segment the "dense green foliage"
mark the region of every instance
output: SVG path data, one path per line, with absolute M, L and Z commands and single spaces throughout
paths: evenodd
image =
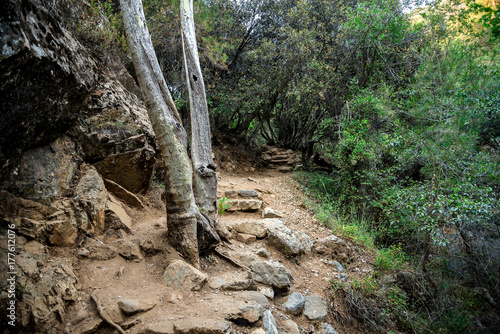
M 327 221 L 345 236 L 357 240 L 373 236 L 378 247 L 383 247 L 375 263 L 380 276 L 389 271 L 400 273 L 410 269 L 391 267 L 399 257 L 408 257 L 416 289 L 422 289 L 418 298 L 404 290 L 404 304 L 397 322 L 400 328 L 418 332 L 495 332 L 499 324 L 498 311 L 488 298 L 499 299 L 499 276 L 498 263 L 493 260 L 500 221 L 500 162 L 499 158 L 500 72 L 499 46 L 493 30 L 478 23 L 485 21 L 478 11 L 444 2 L 425 9 L 413 17 L 414 25 L 425 33 L 421 41 L 417 68 L 408 84 L 399 87 L 387 81 L 382 85 L 367 87 L 347 100 L 337 140 L 322 143 L 333 159 L 335 168 L 331 174 L 301 174 L 298 179 L 321 203 L 317 208 L 321 215 L 335 217 Z M 380 330 L 377 325 L 388 324 L 384 319 L 374 317 L 373 330 Z M 357 292 L 351 287 L 344 290 L 354 299 Z M 390 295 L 384 294 L 385 302 L 392 300 Z
M 374 275 L 361 282 L 334 285 L 336 293 L 342 293 L 351 313 L 373 333 L 391 329 L 421 333 L 495 332 L 500 325 L 499 261 L 500 189 L 500 17 L 498 1 L 434 1 L 432 5 L 405 12 L 402 1 L 390 0 L 283 0 L 206 0 L 195 2 L 197 35 L 213 129 L 230 140 L 236 136 L 251 143 L 263 143 L 301 150 L 306 168 L 313 154 L 320 154 L 331 163 L 330 172 L 300 172 L 296 177 L 312 198 L 307 204 L 315 210 L 319 218 L 340 234 L 361 246 L 378 250 Z M 165 75 L 182 114 L 187 117 L 187 91 L 184 86 L 178 0 L 144 0 L 150 32 Z M 124 49 L 117 4 L 107 0 L 91 1 L 92 15 L 100 11 L 111 28 L 99 37 L 107 42 L 113 39 Z M 101 25 L 102 17 L 80 28 L 87 29 Z M 385 284 L 384 279 L 391 275 L 397 277 L 397 283 Z

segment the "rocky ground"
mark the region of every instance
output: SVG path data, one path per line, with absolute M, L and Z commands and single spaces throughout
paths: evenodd
M 239 173 L 224 172 L 220 175 L 219 192 L 224 211 L 219 217 L 231 232 L 231 238 L 214 253 L 201 257 L 201 272 L 184 263 L 178 254 L 165 243 L 167 230 L 163 211 L 154 208 L 156 199 L 152 195 L 144 198 L 144 208 L 134 208 L 120 203 L 131 219 L 128 232 L 118 235 L 109 233 L 101 238 L 96 237 L 88 240 L 76 249 L 52 248 L 48 256 L 71 258 L 79 291 L 74 304 L 64 316 L 62 330 L 69 333 L 110 333 L 118 331 L 109 323 L 114 323 L 128 333 L 186 333 L 190 332 L 224 333 L 233 331 L 239 333 L 308 333 L 313 332 L 336 333 L 358 333 L 356 326 L 337 323 L 333 310 L 338 303 L 327 290 L 329 281 L 349 280 L 371 271 L 371 257 L 355 247 L 331 234 L 329 229 L 318 223 L 302 203 L 304 195 L 300 192 L 289 174 L 272 169 L 245 172 L 244 166 Z M 103 316 L 96 307 L 96 300 L 101 304 Z M 343 312 L 338 304 L 338 312 Z

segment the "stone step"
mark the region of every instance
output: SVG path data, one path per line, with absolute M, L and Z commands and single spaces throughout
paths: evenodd
M 272 159 L 274 160 L 270 160 L 269 162 L 275 164 L 287 164 L 289 160 L 287 159 Z

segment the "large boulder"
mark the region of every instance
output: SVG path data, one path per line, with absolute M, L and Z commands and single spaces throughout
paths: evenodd
M 28 199 L 37 200 L 50 200 L 63 195 L 65 190 L 70 188 L 77 166 L 75 144 L 68 136 L 62 136 L 49 144 L 49 145 L 29 150 L 22 155 L 18 166 L 11 174 L 3 186 L 15 195 Z
M 145 147 L 132 151 L 111 155 L 105 158 L 105 159 L 94 164 L 94 167 L 105 177 L 119 184 L 129 191 L 137 193 L 145 193 L 148 189 L 153 170 L 153 166 L 155 161 L 155 151 L 147 147 Z
M 0 32 L 0 90 L 2 94 L 0 101 L 0 127 L 1 167 L 8 160 L 15 160 L 19 153 L 25 150 L 48 143 L 60 136 L 78 119 L 78 114 L 87 111 L 86 104 L 97 82 L 97 65 L 90 53 L 76 40 L 69 33 L 62 25 L 56 9 L 42 0 L 5 0 L 0 3 Z M 8 172 L 8 168 L 2 171 Z

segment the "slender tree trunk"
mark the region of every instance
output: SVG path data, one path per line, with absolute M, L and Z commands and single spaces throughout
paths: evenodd
M 217 176 L 216 172 L 217 166 L 213 161 L 212 155 L 210 125 L 204 82 L 200 65 L 195 33 L 193 9 L 193 0 L 181 0 L 180 7 L 184 61 L 190 102 L 191 126 L 192 139 L 191 144 L 191 155 L 193 170 L 193 190 L 196 202 L 205 219 L 198 220 L 198 239 L 202 248 L 208 248 L 217 240 L 221 241 L 217 235 L 213 235 L 214 228 L 223 237 L 227 237 L 229 233 L 226 227 L 217 217 Z
M 198 237 L 202 236 L 204 248 L 220 240 L 214 231 L 206 224 L 205 219 L 196 205 L 192 186 L 193 174 L 190 161 L 186 149 L 186 133 L 181 123 L 180 118 L 163 76 L 155 54 L 146 23 L 141 0 L 120 0 L 121 9 L 130 50 L 140 87 L 143 93 L 149 117 L 159 145 L 161 150 L 165 166 L 165 177 L 167 216 L 170 243 L 183 255 L 186 260 L 195 265 L 199 266 L 199 256 Z M 197 221 L 202 221 L 203 229 L 197 229 Z
M 192 140 L 191 145 L 191 156 L 194 174 L 193 187 L 197 205 L 214 220 L 217 218 L 217 206 L 216 202 L 217 196 L 217 176 L 215 171 L 217 167 L 214 163 L 212 158 L 211 141 L 209 117 L 204 84 L 200 65 L 195 33 L 195 29 L 193 13 L 193 0 L 181 0 L 180 7 L 184 60 L 190 103 Z

